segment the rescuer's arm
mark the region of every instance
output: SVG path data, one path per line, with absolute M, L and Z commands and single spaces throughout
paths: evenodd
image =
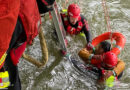
M 82 29 L 86 37 L 87 43 L 91 43 L 92 41 L 91 30 L 89 28 L 88 23 L 84 18 L 84 25 Z
M 125 63 L 121 60 L 118 59 L 118 62 L 116 66 L 113 70 L 105 70 L 105 74 L 103 76 L 104 78 L 108 78 L 112 75 L 116 77 L 117 77 L 122 73 L 125 68 Z
M 125 68 L 125 64 L 122 60 L 118 59 L 118 62 L 115 68 L 114 69 L 115 72 L 117 76 L 121 74 Z

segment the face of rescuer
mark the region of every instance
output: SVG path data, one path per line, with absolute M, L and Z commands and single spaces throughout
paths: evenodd
M 75 25 L 77 23 L 78 19 L 79 18 L 74 18 L 70 16 L 69 15 L 69 20 L 72 25 Z
M 75 25 L 78 20 L 78 19 L 80 15 L 80 9 L 78 5 L 73 3 L 74 4 L 70 4 L 68 7 L 68 16 L 69 20 L 72 25 Z

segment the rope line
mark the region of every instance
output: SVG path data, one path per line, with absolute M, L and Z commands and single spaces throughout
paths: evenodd
M 40 29 L 39 36 L 40 44 L 42 52 L 42 62 L 41 62 L 38 60 L 37 60 L 34 58 L 24 53 L 23 53 L 22 57 L 23 56 L 24 59 L 25 57 L 25 61 L 26 60 L 38 67 L 42 67 L 45 66 L 48 61 L 48 51 L 45 39 L 43 33 L 42 29 Z
M 105 0 L 102 0 L 102 5 L 104 10 L 105 18 L 106 19 L 108 32 L 110 32 L 110 37 L 111 47 L 112 45 L 113 40 L 112 37 L 112 31 L 110 21 L 110 19 L 107 7 L 106 2 Z
M 102 4 L 104 11 L 105 17 L 107 24 L 108 31 L 111 32 L 111 28 L 109 15 L 108 10 L 106 5 L 106 1 L 104 0 L 102 0 Z
M 62 8 L 65 9 L 67 4 L 68 4 L 68 0 L 65 0 L 65 3 L 64 3 Z

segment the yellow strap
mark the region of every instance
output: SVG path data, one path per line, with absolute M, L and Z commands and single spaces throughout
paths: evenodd
M 62 12 L 65 13 L 67 12 L 67 9 L 62 9 Z
M 67 9 L 62 9 L 61 12 L 65 14 L 66 16 L 67 14 Z
M 4 71 L 6 72 L 0 72 L 0 78 L 4 78 L 9 77 L 8 71 Z
M 86 37 L 84 36 L 86 35 L 82 32 L 80 32 L 80 36 Z
M 113 75 L 109 77 L 106 81 L 106 86 L 109 87 L 113 87 L 114 86 L 114 82 L 115 78 Z
M 6 72 L 0 72 L 0 78 L 2 78 L 2 83 L 0 83 L 0 88 L 5 88 L 9 86 L 10 84 L 9 80 L 9 76 L 8 71 L 4 71 Z
M 0 78 L 8 78 L 9 76 L 8 71 L 4 71 L 6 72 L 0 72 Z
M 0 65 L 4 63 L 2 62 L 4 62 L 7 55 L 5 52 L 4 55 L 1 57 L 0 61 Z
M 10 84 L 10 82 L 5 82 L 7 83 L 0 83 L 0 89 L 3 88 L 5 88 L 9 86 Z

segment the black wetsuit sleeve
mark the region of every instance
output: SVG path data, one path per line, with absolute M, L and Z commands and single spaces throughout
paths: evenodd
M 84 29 L 84 33 L 86 37 L 87 43 L 92 42 L 91 33 L 89 29 L 88 31 Z
M 89 30 L 88 22 L 85 17 L 84 18 L 81 14 L 81 18 L 83 19 L 81 19 L 83 23 L 83 27 L 81 31 L 84 32 L 85 36 L 86 36 L 87 43 L 90 42 L 92 42 L 92 38 L 90 28 Z

